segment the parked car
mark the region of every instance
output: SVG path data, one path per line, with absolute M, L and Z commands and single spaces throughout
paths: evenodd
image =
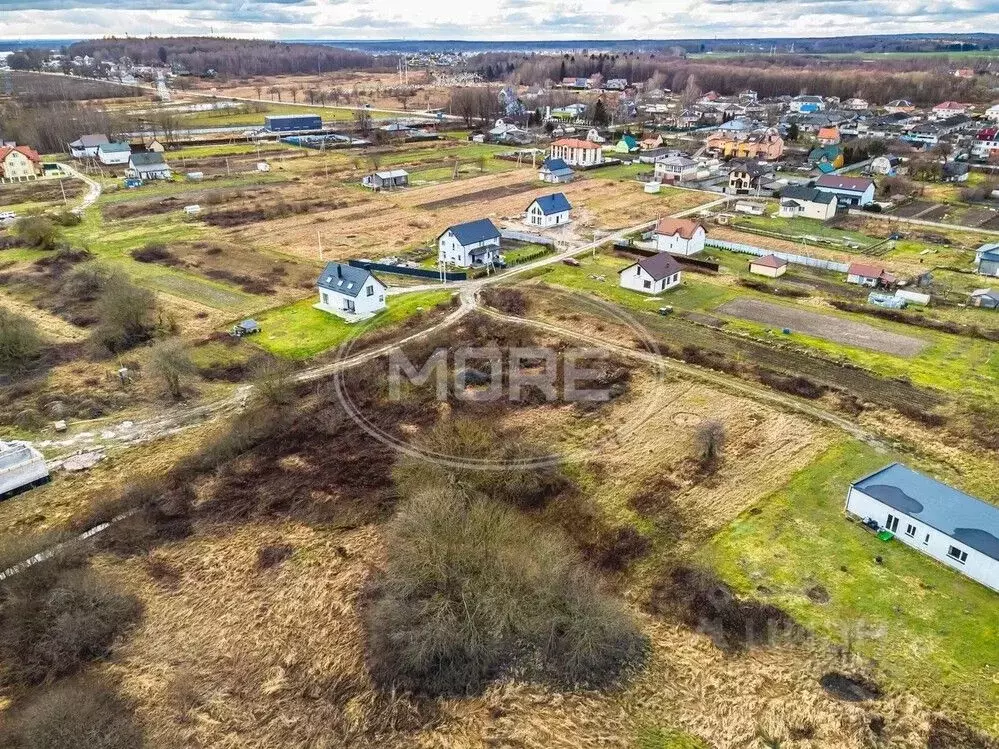
M 261 329 L 259 323 L 252 319 L 247 319 L 237 324 L 230 330 L 230 334 L 232 337 L 239 338 L 259 333 Z
M 580 262 L 575 258 L 570 257 L 563 259 L 563 263 L 569 266 L 574 267 L 580 267 Z

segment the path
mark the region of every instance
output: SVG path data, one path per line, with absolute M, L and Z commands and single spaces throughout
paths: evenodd
M 102 187 L 100 183 L 77 169 L 76 167 L 68 163 L 61 163 L 60 168 L 72 176 L 81 180 L 88 185 L 88 189 L 77 206 L 70 210 L 72 213 L 80 215 L 97 201 L 102 192 Z

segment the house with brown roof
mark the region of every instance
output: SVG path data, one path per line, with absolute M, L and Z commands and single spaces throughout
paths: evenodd
M 603 163 L 603 152 L 601 146 L 593 142 L 586 140 L 566 138 L 554 141 L 551 145 L 548 158 L 555 159 L 560 159 L 570 166 L 580 167 L 594 166 Z
M 933 107 L 931 116 L 935 119 L 945 119 L 957 115 L 965 115 L 969 109 L 968 105 L 953 101 L 945 101 Z
M 818 143 L 822 146 L 830 146 L 839 144 L 841 140 L 841 135 L 838 127 L 832 126 L 827 127 L 822 127 L 818 130 L 817 137 Z
M 701 223 L 687 219 L 664 218 L 659 220 L 654 232 L 657 251 L 681 255 L 692 255 L 702 251 L 705 245 L 706 231 Z
M 747 133 L 745 132 L 717 131 L 708 136 L 705 143 L 706 150 L 713 155 L 723 158 L 735 158 L 755 160 L 774 161 L 779 159 L 784 153 L 784 140 L 774 128 Z
M 761 275 L 773 278 L 783 275 L 787 270 L 788 262 L 782 258 L 777 257 L 776 255 L 772 254 L 756 258 L 750 262 L 749 267 L 750 272 L 757 275 Z
M 656 294 L 678 286 L 681 282 L 681 269 L 679 264 L 671 255 L 664 253 L 658 254 L 645 258 L 619 271 L 619 285 L 624 288 L 648 294 Z
M 27 146 L 0 146 L 0 182 L 19 182 L 37 179 L 43 173 L 39 154 L 33 149 Z
M 855 284 L 874 288 L 881 287 L 886 287 L 895 283 L 895 277 L 880 266 L 864 263 L 855 262 L 848 265 L 847 278 L 847 282 Z

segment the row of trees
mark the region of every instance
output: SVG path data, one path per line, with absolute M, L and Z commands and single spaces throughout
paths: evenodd
M 74 43 L 67 49 L 70 56 L 90 56 L 100 60 L 118 60 L 126 56 L 137 64 L 148 65 L 175 64 L 195 75 L 204 75 L 212 71 L 223 77 L 244 77 L 258 75 L 321 73 L 337 70 L 371 69 L 379 65 L 396 66 L 395 58 L 380 60 L 365 52 L 319 45 L 284 43 L 261 40 L 242 40 L 222 38 L 174 37 L 170 38 L 108 38 Z

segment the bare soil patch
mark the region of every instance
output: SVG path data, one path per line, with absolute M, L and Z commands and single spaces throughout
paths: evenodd
M 531 189 L 533 181 L 525 181 L 518 184 L 489 188 L 448 198 L 422 203 L 414 206 L 427 210 L 457 206 L 516 195 Z
M 854 702 L 859 702 L 879 699 L 882 693 L 877 685 L 862 677 L 856 676 L 851 676 L 838 672 L 830 672 L 823 675 L 819 681 L 823 688 L 829 693 L 838 699 Z
M 921 339 L 890 332 L 870 325 L 838 317 L 756 300 L 740 298 L 726 303 L 718 308 L 719 312 L 736 317 L 781 328 L 785 328 L 839 343 L 903 357 L 917 356 L 929 343 Z

